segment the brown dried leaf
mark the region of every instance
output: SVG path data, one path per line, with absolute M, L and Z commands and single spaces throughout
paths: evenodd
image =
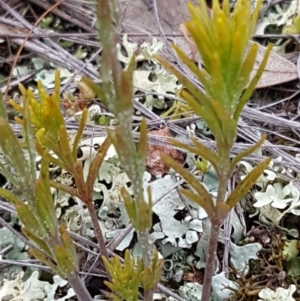
M 88 108 L 88 107 L 91 102 L 90 100 L 85 100 L 77 99 L 75 98 L 71 100 L 66 98 L 61 101 L 62 106 L 66 111 L 67 116 L 72 116 L 77 112 L 81 112 L 84 108 Z
M 294 80 L 298 78 L 298 74 L 296 65 L 279 55 L 272 51 L 269 58 L 267 65 L 259 82 L 256 88 L 262 88 L 279 84 Z M 266 50 L 266 47 L 259 45 L 259 49 L 257 55 L 255 66 L 255 68 L 252 75 L 254 75 L 263 57 Z M 248 46 L 251 46 L 254 42 L 250 41 Z
M 258 227 L 252 226 L 252 227 L 246 236 L 246 241 L 249 242 L 259 242 L 265 247 L 270 246 L 271 240 L 272 242 L 271 237 L 269 231 L 263 227 L 259 226 Z
M 139 1 L 133 0 L 126 0 L 128 1 L 119 0 L 120 14 L 122 22 L 122 26 L 125 31 L 132 33 L 155 34 L 159 33 L 153 6 L 152 1 L 146 0 Z M 174 0 L 156 0 L 158 14 L 163 32 L 166 34 L 170 34 L 179 33 L 179 26 L 190 17 L 187 7 L 187 0 L 176 0 L 176 5 L 174 5 Z M 191 0 L 192 4 L 197 4 L 199 0 Z
M 152 1 L 148 0 L 137 1 L 135 0 L 126 0 L 128 1 L 119 0 L 120 12 L 120 20 L 122 20 L 122 29 L 128 33 L 142 34 L 142 37 L 133 37 L 136 42 L 141 43 L 144 41 L 151 42 L 154 37 L 164 42 L 164 46 L 162 52 L 163 55 L 166 59 L 174 61 L 174 57 L 170 52 L 167 46 L 160 36 L 159 28 L 157 22 Z M 189 13 L 187 7 L 188 0 L 176 0 L 176 5 L 174 5 L 174 0 L 156 0 L 159 20 L 163 33 L 170 38 L 170 35 L 177 34 L 182 34 L 179 29 L 181 24 L 185 22 L 189 17 Z M 189 46 L 184 37 L 180 37 L 176 36 L 174 40 L 188 54 L 190 50 Z M 190 0 L 190 3 L 197 4 L 199 0 Z
M 182 163 L 184 162 L 184 157 L 182 153 L 178 150 L 169 148 L 164 146 L 154 145 L 156 144 L 150 144 L 149 146 L 147 159 L 146 161 L 146 165 L 148 169 L 152 176 L 164 175 L 165 174 L 169 171 L 169 167 L 168 166 L 161 158 L 161 154 L 163 154 L 167 155 L 171 157 L 175 160 Z M 169 128 L 162 128 L 164 129 L 149 131 L 149 134 L 158 135 L 168 137 L 170 136 L 168 129 Z

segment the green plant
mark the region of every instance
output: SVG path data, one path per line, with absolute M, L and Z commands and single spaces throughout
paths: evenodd
M 43 150 L 42 157 L 41 171 L 38 179 L 36 179 L 35 143 L 31 125 L 31 116 L 29 107 L 30 97 L 26 92 L 23 99 L 23 120 L 24 140 L 23 145 L 27 148 L 28 160 L 24 155 L 22 146 L 10 127 L 1 93 L 0 96 L 0 125 L 1 131 L 0 146 L 8 163 L 6 167 L 0 162 L 0 171 L 13 185 L 18 192 L 18 196 L 5 189 L 0 188 L 0 195 L 11 201 L 15 205 L 18 216 L 21 221 L 23 226 L 22 231 L 36 247 L 28 249 L 30 253 L 42 262 L 50 267 L 56 273 L 62 277 L 67 279 L 81 301 L 85 300 L 91 301 L 92 299 L 80 278 L 77 254 L 74 244 L 66 229 L 58 223 L 50 189 L 49 168 L 49 158 L 51 157 L 47 149 Z
M 103 102 L 107 108 L 120 122 L 113 130 L 108 130 L 108 137 L 91 163 L 87 179 L 83 177 L 82 165 L 76 158 L 78 144 L 81 137 L 87 116 L 87 110 L 83 111 L 81 122 L 73 144 L 69 143 L 66 127 L 59 106 L 60 85 L 58 72 L 56 73 L 55 88 L 52 96 L 47 95 L 39 82 L 38 87 L 40 102 L 36 101 L 31 90 L 26 91 L 24 87 L 20 86 L 23 97 L 23 107 L 11 101 L 12 105 L 23 115 L 23 119 L 17 119 L 24 129 L 24 145 L 27 149 L 29 162 L 25 159 L 21 145 L 9 126 L 3 102 L 0 106 L 0 124 L 1 130 L 0 145 L 13 172 L 7 167 L 0 165 L 0 171 L 22 194 L 22 199 L 18 199 L 15 195 L 5 189 L 0 189 L 0 194 L 14 203 L 24 227 L 24 233 L 38 246 L 32 253 L 56 272 L 69 280 L 80 300 L 92 300 L 78 276 L 78 266 L 75 248 L 66 230 L 58 225 L 50 193 L 50 185 L 76 196 L 85 203 L 91 215 L 104 263 L 110 276 L 108 286 L 113 290 L 112 299 L 136 300 L 139 286 L 143 286 L 145 301 L 152 301 L 153 292 L 160 278 L 163 263 L 154 247 L 149 240 L 149 234 L 152 224 L 151 190 L 144 191 L 143 182 L 147 152 L 147 128 L 145 120 L 141 122 L 139 143 L 135 142 L 132 134 L 133 104 L 133 75 L 136 59 L 132 57 L 126 69 L 122 70 L 117 57 L 118 27 L 117 0 L 97 0 L 97 8 L 99 35 L 103 47 L 99 75 L 102 81 L 101 87 L 86 77 L 82 80 Z M 231 149 L 236 139 L 238 119 L 243 108 L 250 97 L 264 69 L 271 50 L 269 46 L 255 76 L 251 77 L 259 45 L 253 44 L 247 53 L 247 45 L 255 25 L 262 0 L 259 1 L 252 15 L 250 11 L 250 0 L 238 0 L 231 17 L 228 0 L 224 0 L 221 8 L 218 0 L 213 0 L 212 18 L 208 13 L 205 0 L 200 0 L 199 7 L 189 6 L 191 17 L 186 26 L 196 45 L 205 67 L 201 70 L 178 47 L 174 46 L 179 57 L 196 76 L 204 87 L 204 93 L 196 83 L 192 82 L 161 57 L 155 56 L 169 71 L 175 74 L 185 87 L 181 93 L 188 106 L 207 123 L 216 140 L 217 153 L 208 149 L 195 139 L 190 147 L 172 139 L 173 144 L 196 154 L 211 164 L 217 172 L 219 183 L 216 203 L 202 184 L 179 164 L 169 157 L 164 156 L 164 160 L 192 186 L 193 191 L 183 189 L 182 193 L 205 209 L 211 222 L 211 233 L 209 242 L 202 300 L 207 301 L 210 296 L 212 274 L 219 230 L 228 213 L 241 198 L 245 195 L 269 163 L 270 158 L 256 166 L 228 197 L 226 193 L 228 182 L 236 165 L 241 159 L 257 150 L 264 143 L 265 135 L 253 146 L 231 159 Z M 132 183 L 134 198 L 123 188 L 121 192 L 130 219 L 137 232 L 142 252 L 142 260 L 137 259 L 135 267 L 127 252 L 124 265 L 116 258 L 109 260 L 91 196 L 95 179 L 110 143 L 115 146 L 121 162 Z M 76 188 L 67 187 L 49 180 L 48 165 L 49 161 L 67 170 L 74 176 Z M 42 156 L 43 160 L 41 173 L 37 181 L 35 173 L 35 150 Z M 33 136 L 31 124 L 35 127 Z M 208 165 L 199 168 L 204 171 Z M 129 285 L 124 287 L 122 280 Z
M 208 301 L 210 296 L 213 267 L 220 227 L 229 212 L 249 190 L 270 162 L 270 158 L 257 165 L 229 196 L 227 196 L 227 186 L 236 165 L 241 159 L 257 150 L 264 143 L 265 135 L 253 146 L 231 159 L 231 149 L 236 139 L 238 122 L 241 111 L 253 92 L 266 65 L 271 49 L 271 44 L 267 47 L 264 57 L 254 77 L 251 77 L 259 45 L 253 44 L 247 52 L 247 45 L 254 29 L 262 1 L 259 1 L 251 16 L 250 0 L 238 0 L 231 15 L 230 10 L 230 0 L 224 0 L 221 7 L 218 0 L 212 0 L 212 15 L 208 12 L 205 0 L 199 0 L 199 7 L 188 4 L 191 18 L 185 25 L 195 44 L 203 62 L 204 68 L 200 69 L 193 62 L 181 49 L 174 45 L 174 49 L 181 60 L 197 78 L 204 87 L 203 91 L 162 57 L 156 56 L 157 60 L 170 72 L 177 76 L 186 89 L 182 91 L 181 95 L 196 114 L 204 120 L 213 134 L 216 142 L 216 152 L 211 151 L 196 140 L 192 139 L 194 146 L 188 146 L 174 139 L 171 140 L 173 144 L 198 155 L 211 163 L 218 175 L 219 183 L 216 203 L 202 184 L 190 173 L 170 157 L 164 156 L 164 160 L 186 180 L 192 186 L 193 191 L 183 189 L 182 193 L 205 209 L 211 222 L 211 229 L 203 288 L 202 301 Z
M 110 274 L 113 282 L 104 282 L 110 288 L 113 293 L 109 294 L 110 298 L 115 301 L 120 301 L 124 300 L 133 301 L 138 301 L 138 293 L 137 289 L 136 289 L 141 281 L 143 273 L 143 267 L 141 261 L 137 261 L 137 266 L 135 269 L 135 260 L 130 257 L 130 251 L 126 250 L 125 254 L 124 263 L 122 264 L 118 256 L 116 256 L 109 261 L 105 258 L 103 258 L 106 269 Z
M 100 87 L 88 78 L 83 78 L 82 82 L 89 86 L 101 100 L 110 112 L 114 114 L 119 123 L 114 130 L 107 130 L 108 135 L 118 154 L 120 161 L 132 183 L 134 198 L 132 198 L 125 188 L 121 188 L 121 194 L 123 198 L 128 215 L 137 233 L 142 253 L 142 259 L 144 272 L 143 281 L 140 282 L 144 289 L 144 296 L 146 301 L 152 301 L 153 292 L 160 278 L 163 262 L 158 259 L 157 252 L 149 240 L 149 234 L 152 224 L 152 213 L 151 190 L 144 191 L 143 180 L 146 164 L 147 149 L 148 145 L 147 138 L 147 128 L 145 119 L 141 122 L 140 131 L 140 139 L 137 146 L 132 134 L 132 123 L 134 110 L 133 105 L 133 74 L 135 67 L 135 57 L 133 55 L 126 69 L 122 71 L 117 55 L 117 51 L 118 35 L 117 31 L 118 25 L 117 1 L 99 0 L 96 7 L 100 40 L 102 44 L 101 66 L 99 70 L 99 76 L 103 80 Z M 138 285 L 133 289 L 138 290 Z
M 52 154 L 47 153 L 47 157 L 50 162 L 64 169 L 74 176 L 76 189 L 53 181 L 49 181 L 51 186 L 77 197 L 86 205 L 92 220 L 96 237 L 102 254 L 106 257 L 108 256 L 104 240 L 92 199 L 94 183 L 97 177 L 99 169 L 104 159 L 106 153 L 110 145 L 109 139 L 105 140 L 98 150 L 96 155 L 91 162 L 86 180 L 84 178 L 83 169 L 81 161 L 77 159 L 77 150 L 87 117 L 87 109 L 83 110 L 80 124 L 72 146 L 70 143 L 63 115 L 60 110 L 60 72 L 56 70 L 54 93 L 50 96 L 46 94 L 39 80 L 38 85 L 39 103 L 35 98 L 31 89 L 26 90 L 22 85 L 19 85 L 23 98 L 23 107 L 10 99 L 10 103 L 23 117 L 24 119 L 16 118 L 17 122 L 24 126 L 29 120 L 34 127 L 35 137 L 35 147 L 38 154 L 43 158 L 45 154 L 45 150 L 49 150 Z M 25 115 L 25 102 L 28 102 L 28 116 Z
M 167 111 L 162 114 L 161 113 L 161 118 L 164 118 L 169 117 L 171 121 L 172 120 L 180 119 L 182 116 L 185 117 L 191 117 L 193 114 L 193 112 L 187 103 L 186 103 L 182 100 L 174 100 L 171 106 Z
M 23 115 L 22 119 L 15 118 L 23 127 L 25 135 L 25 142 L 30 141 L 31 145 L 26 144 L 27 150 L 33 158 L 36 151 L 46 160 L 66 170 L 74 176 L 76 188 L 68 187 L 50 180 L 48 177 L 41 178 L 42 183 L 48 184 L 45 195 L 50 201 L 50 185 L 77 197 L 85 203 L 90 213 L 101 252 L 106 263 L 109 262 L 105 245 L 92 200 L 93 185 L 104 157 L 110 145 L 110 140 L 115 145 L 121 162 L 131 181 L 134 194 L 134 198 L 123 188 L 121 192 L 124 199 L 127 211 L 137 232 L 142 251 L 142 261 L 137 260 L 138 264 L 143 266 L 143 276 L 140 283 L 135 282 L 133 289 L 137 295 L 139 285 L 143 285 L 145 300 L 152 300 L 153 292 L 160 278 L 162 267 L 162 261 L 158 257 L 158 253 L 149 241 L 149 233 L 152 221 L 152 213 L 151 194 L 149 189 L 145 198 L 143 179 L 146 164 L 147 144 L 146 124 L 143 120 L 140 130 L 141 135 L 139 144 L 137 148 L 131 130 L 133 111 L 133 89 L 132 78 L 136 60 L 132 58 L 127 70 L 122 71 L 117 58 L 117 43 L 118 39 L 115 26 L 118 22 L 116 1 L 100 0 L 96 2 L 99 27 L 99 35 L 103 46 L 102 57 L 102 62 L 99 74 L 103 82 L 100 88 L 88 79 L 82 80 L 91 87 L 116 117 L 122 125 L 113 130 L 108 131 L 108 137 L 99 149 L 98 153 L 91 163 L 86 181 L 84 178 L 82 164 L 77 158 L 77 148 L 83 131 L 87 116 L 87 110 L 83 111 L 80 125 L 72 146 L 70 144 L 63 116 L 60 111 L 60 81 L 59 72 L 56 72 L 54 94 L 50 96 L 46 94 L 40 81 L 38 84 L 39 102 L 35 99 L 32 90 L 26 91 L 22 85 L 19 86 L 23 96 L 23 106 L 19 105 L 15 101 L 10 101 L 11 105 Z M 53 215 L 52 208 L 49 212 L 34 210 L 39 220 L 29 228 L 33 231 L 44 220 Z M 33 186 L 24 185 L 18 190 L 30 193 L 23 198 L 28 200 L 29 195 L 33 202 L 31 209 L 41 205 L 37 204 Z M 51 262 L 57 260 L 53 255 L 50 261 L 34 250 L 34 255 L 46 264 L 51 266 Z M 3 189 L 2 194 L 16 204 L 21 204 L 8 192 Z M 26 130 L 34 125 L 35 138 L 30 139 Z M 46 248 L 41 240 L 29 236 L 41 249 Z M 16 159 L 10 162 L 11 166 L 17 169 L 21 166 Z M 12 139 L 16 140 L 10 128 L 10 132 L 3 141 Z M 22 180 L 29 181 L 28 174 L 22 174 Z M 25 223 L 25 214 L 20 212 L 20 219 Z M 2 143 L 3 152 L 8 156 L 6 146 Z M 9 171 L 3 169 L 4 176 L 9 176 Z M 34 169 L 33 159 L 29 165 L 32 170 Z M 43 165 L 43 175 L 45 174 L 47 165 Z M 55 247 L 59 242 L 50 240 Z M 14 184 L 13 177 L 7 177 Z M 56 228 L 54 230 L 55 235 L 59 235 Z M 64 237 L 68 233 L 64 231 Z M 117 264 L 115 260 L 111 264 Z M 132 272 L 136 269 L 132 266 Z M 36 178 L 30 179 L 34 182 Z M 41 195 L 39 200 L 43 201 Z M 50 245 L 50 250 L 54 247 Z M 121 293 L 116 291 L 116 295 Z

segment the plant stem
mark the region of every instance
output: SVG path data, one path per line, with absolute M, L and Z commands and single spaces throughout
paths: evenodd
M 76 294 L 77 298 L 81 301 L 93 301 L 93 299 L 89 293 L 85 285 L 81 279 L 80 278 L 78 273 L 68 277 L 69 284 L 70 284 Z
M 151 269 L 152 262 L 152 258 L 151 256 L 152 252 L 152 248 L 150 244 L 149 243 L 149 230 L 145 230 L 147 231 L 142 231 L 138 232 L 139 240 L 140 246 L 141 244 L 142 256 L 143 262 L 145 267 L 147 267 Z M 153 299 L 154 288 L 147 290 L 145 288 L 144 293 L 144 301 L 152 301 Z
M 210 237 L 209 239 L 208 246 L 206 263 L 204 279 L 203 284 L 203 289 L 201 301 L 209 301 L 211 294 L 212 278 L 214 270 L 214 262 L 216 255 L 217 246 L 220 227 L 224 220 L 219 218 L 217 208 L 215 211 L 214 217 L 210 219 L 211 225 Z M 221 203 L 225 201 L 226 192 L 227 190 L 227 185 L 230 178 L 230 174 L 225 166 L 224 167 L 223 172 L 219 178 L 218 195 L 217 193 L 216 208 L 218 203 Z
M 203 289 L 201 301 L 207 301 L 210 299 L 211 291 L 212 278 L 214 269 L 214 262 L 216 254 L 220 225 L 220 224 L 219 220 L 215 218 L 211 220 L 211 225 L 210 238 L 209 238 L 207 254 L 205 272 L 203 284 Z
M 100 252 L 100 254 L 106 258 L 108 261 L 109 259 L 108 252 L 105 243 L 103 233 L 100 226 L 96 211 L 93 204 L 92 200 L 88 201 L 90 202 L 85 203 L 88 209 L 92 222 L 94 229 L 95 236 L 97 240 L 99 246 Z M 109 272 L 107 272 L 107 276 L 110 283 L 112 280 L 111 276 Z M 100 257 L 102 263 L 102 259 L 100 255 Z
M 100 249 L 100 253 L 107 258 L 108 261 L 109 259 L 108 254 L 103 236 L 103 235 L 99 222 L 96 211 L 94 207 L 92 200 L 91 202 L 85 202 L 86 205 L 88 210 L 91 217 L 92 223 L 93 223 L 94 231 Z
M 138 236 L 140 245 L 141 246 L 142 256 L 144 264 L 146 267 L 150 267 L 152 262 L 151 253 L 152 253 L 152 249 L 150 245 L 149 244 L 149 232 L 147 229 L 146 231 L 142 231 L 138 232 Z
M 148 290 L 145 290 L 144 293 L 144 301 L 151 301 L 153 300 L 153 296 L 154 290 L 152 289 Z

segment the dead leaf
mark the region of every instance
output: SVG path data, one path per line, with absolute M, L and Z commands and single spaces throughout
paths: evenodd
M 272 51 L 269 58 L 267 65 L 259 82 L 256 88 L 262 88 L 271 86 L 283 83 L 294 80 L 298 78 L 297 66 L 291 62 L 279 55 Z M 259 49 L 257 55 L 256 62 L 253 73 L 256 72 L 259 65 L 263 57 L 266 50 L 266 47 L 259 45 Z M 248 46 L 251 46 L 254 42 L 250 41 Z
M 169 167 L 161 158 L 161 154 L 165 154 L 171 157 L 175 160 L 182 163 L 184 162 L 184 157 L 182 153 L 178 150 L 169 148 L 165 146 L 161 146 L 153 144 L 150 144 L 148 150 L 148 154 L 146 164 L 147 167 L 152 176 L 164 175 L 165 174 L 169 171 Z M 168 137 L 170 136 L 168 129 L 169 128 L 164 128 L 164 129 L 149 131 L 149 134 L 158 135 Z
M 252 227 L 246 236 L 246 241 L 249 242 L 260 242 L 264 247 L 269 246 L 272 241 L 271 238 L 269 231 L 264 228 L 265 227 L 257 226 L 252 226 Z
M 143 41 L 152 42 L 153 36 L 164 43 L 162 51 L 163 56 L 170 61 L 174 61 L 174 57 L 165 42 L 160 36 L 160 32 L 158 26 L 152 1 L 146 0 L 142 0 L 138 1 L 134 0 L 126 0 L 128 1 L 119 0 L 120 14 L 120 19 L 122 22 L 122 28 L 126 33 L 142 35 L 144 36 L 136 37 L 132 36 L 133 40 L 138 43 L 142 43 Z M 189 17 L 189 13 L 187 7 L 187 3 L 190 2 L 194 4 L 198 4 L 198 0 L 176 0 L 176 5 L 174 5 L 174 0 L 156 0 L 159 20 L 162 30 L 171 43 L 173 41 L 181 46 L 183 50 L 189 53 L 190 49 L 183 36 L 172 36 L 175 34 L 182 34 L 179 30 L 181 24 L 185 22 Z
M 122 21 L 122 27 L 126 32 L 131 33 L 155 34 L 159 34 L 159 29 L 156 20 L 154 8 L 152 1 L 146 0 L 137 1 L 135 0 L 126 0 L 128 1 L 119 0 L 120 14 L 120 18 Z M 187 3 L 190 1 L 184 0 L 176 0 L 176 5 L 174 5 L 174 0 L 156 0 L 158 15 L 163 32 L 167 35 L 172 34 L 179 33 L 179 26 L 190 17 L 188 12 Z M 198 0 L 191 0 L 192 4 L 197 4 Z
M 188 272 L 184 273 L 183 278 L 184 281 L 195 283 L 195 282 L 201 284 L 203 283 L 203 272 L 200 271 L 195 269 L 194 265 L 192 266 L 193 272 Z
M 91 102 L 90 100 L 82 100 L 79 98 L 78 100 L 77 98 L 71 99 L 64 98 L 61 102 L 62 106 L 66 111 L 66 115 L 69 116 L 73 116 L 75 113 L 83 111 L 83 109 L 88 108 Z

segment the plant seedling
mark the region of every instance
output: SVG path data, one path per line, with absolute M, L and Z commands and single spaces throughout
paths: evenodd
M 232 13 L 230 11 L 230 0 L 222 0 L 222 7 L 218 0 L 212 0 L 212 15 L 208 11 L 205 0 L 199 0 L 199 6 L 188 4 L 191 17 L 185 24 L 203 62 L 204 67 L 200 70 L 189 57 L 177 46 L 173 45 L 178 56 L 200 82 L 195 83 L 190 80 L 166 60 L 159 56 L 154 56 L 169 72 L 174 74 L 179 79 L 186 89 L 183 89 L 181 95 L 196 114 L 204 120 L 214 136 L 216 143 L 216 152 L 211 151 L 195 139 L 192 139 L 194 146 L 188 146 L 174 139 L 170 139 L 174 145 L 198 155 L 211 163 L 217 174 L 219 181 L 216 202 L 203 185 L 188 171 L 170 157 L 164 156 L 164 160 L 192 186 L 193 191 L 182 189 L 182 193 L 190 199 L 199 204 L 207 213 L 211 223 L 211 229 L 203 288 L 202 301 L 208 301 L 210 296 L 212 276 L 214 269 L 213 264 L 216 252 L 219 230 L 229 212 L 243 197 L 249 190 L 268 165 L 270 158 L 257 165 L 235 189 L 231 194 L 227 196 L 228 183 L 237 163 L 243 158 L 257 150 L 263 143 L 266 137 L 265 135 L 254 145 L 231 159 L 231 149 L 236 140 L 238 121 L 243 108 L 253 92 L 265 67 L 271 51 L 271 44 L 267 47 L 262 61 L 254 76 L 250 76 L 254 69 L 258 45 L 254 44 L 247 50 L 248 43 L 252 35 L 257 19 L 262 0 L 259 0 L 252 14 L 249 0 L 238 0 Z M 200 83 L 204 88 L 204 92 L 200 87 Z
M 0 125 L 1 131 L 0 146 L 9 164 L 6 166 L 0 162 L 0 172 L 13 184 L 14 188 L 20 192 L 20 196 L 16 196 L 13 192 L 0 187 L 0 195 L 12 202 L 15 206 L 18 217 L 22 223 L 22 231 L 36 247 L 29 249 L 29 253 L 51 268 L 55 273 L 68 280 L 80 300 L 91 301 L 92 299 L 80 277 L 79 272 L 79 264 L 75 246 L 68 232 L 63 226 L 58 224 L 55 210 L 50 188 L 49 169 L 49 152 L 46 147 L 42 153 L 42 163 L 39 178 L 36 180 L 35 141 L 31 126 L 31 115 L 29 103 L 31 100 L 27 92 L 23 94 L 23 121 L 22 119 L 24 140 L 23 145 L 27 148 L 28 160 L 25 156 L 22 146 L 10 126 L 6 112 L 4 103 L 0 93 Z

